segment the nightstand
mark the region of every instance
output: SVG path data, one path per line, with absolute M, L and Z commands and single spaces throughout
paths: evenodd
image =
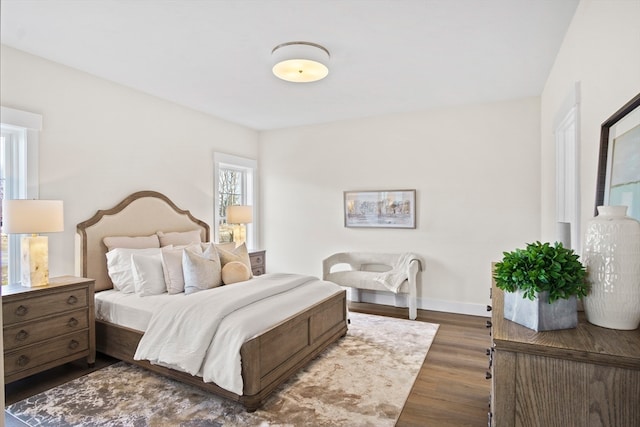
M 251 262 L 252 274 L 255 276 L 263 275 L 266 271 L 266 267 L 265 250 L 251 250 L 249 252 L 250 262 Z
M 88 365 L 94 365 L 96 356 L 94 298 L 94 280 L 70 276 L 50 278 L 50 284 L 44 287 L 30 288 L 15 284 L 2 287 L 4 360 L 4 381 L 8 383 L 71 361 L 86 357 Z

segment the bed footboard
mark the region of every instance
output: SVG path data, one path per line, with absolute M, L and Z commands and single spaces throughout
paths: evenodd
M 346 291 L 342 291 L 287 319 L 247 342 L 241 347 L 242 371 L 244 386 L 243 396 L 238 395 L 220 387 L 213 383 L 206 383 L 199 377 L 146 362 L 132 359 L 142 336 L 142 332 L 101 321 L 96 321 L 96 350 L 112 357 L 140 366 L 160 374 L 203 389 L 216 395 L 242 403 L 248 411 L 255 411 L 272 391 L 332 343 L 347 333 L 347 324 Z
M 268 394 L 321 352 L 330 344 L 347 333 L 346 290 L 335 295 L 288 319 L 257 337 L 245 343 L 241 350 L 242 368 L 244 384 L 244 394 L 240 400 L 249 411 L 257 409 Z

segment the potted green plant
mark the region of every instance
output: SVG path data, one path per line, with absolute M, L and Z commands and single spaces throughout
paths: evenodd
M 493 276 L 497 287 L 504 291 L 504 317 L 529 328 L 539 331 L 575 328 L 577 324 L 577 297 L 583 297 L 587 295 L 586 269 L 572 249 L 566 248 L 560 243 L 551 244 L 538 242 L 527 244 L 526 248 L 503 253 L 503 259 L 495 264 Z

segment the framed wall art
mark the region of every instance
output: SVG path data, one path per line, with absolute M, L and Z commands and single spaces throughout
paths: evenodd
M 416 190 L 380 190 L 376 191 L 344 191 L 344 221 L 345 227 L 393 228 L 416 228 Z
M 595 207 L 603 205 L 621 205 L 628 206 L 627 215 L 640 221 L 640 94 L 638 94 L 601 125 L 601 133 L 596 195 L 596 203 Z

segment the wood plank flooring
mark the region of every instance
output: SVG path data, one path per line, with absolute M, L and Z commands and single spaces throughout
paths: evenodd
M 439 329 L 398 421 L 397 426 L 404 427 L 486 426 L 490 386 L 490 381 L 485 379 L 485 373 L 488 368 L 488 360 L 484 350 L 490 346 L 490 338 L 485 325 L 487 318 L 446 313 L 418 310 L 418 320 L 440 324 Z M 115 360 L 99 354 L 94 368 L 87 368 L 83 361 L 74 362 L 10 384 L 5 385 L 5 400 L 8 405 L 113 363 Z M 350 303 L 350 310 L 407 319 L 408 310 L 389 306 L 360 303 Z M 13 420 L 7 419 L 7 427 L 17 425 Z
M 408 427 L 487 426 L 488 421 L 490 381 L 485 378 L 485 374 L 488 369 L 488 358 L 484 352 L 490 347 L 490 338 L 486 323 L 489 318 L 419 310 L 417 320 L 440 324 L 437 333 L 397 423 L 397 427 Z M 408 318 L 408 310 L 389 306 L 360 303 L 350 303 L 350 310 L 401 318 Z

